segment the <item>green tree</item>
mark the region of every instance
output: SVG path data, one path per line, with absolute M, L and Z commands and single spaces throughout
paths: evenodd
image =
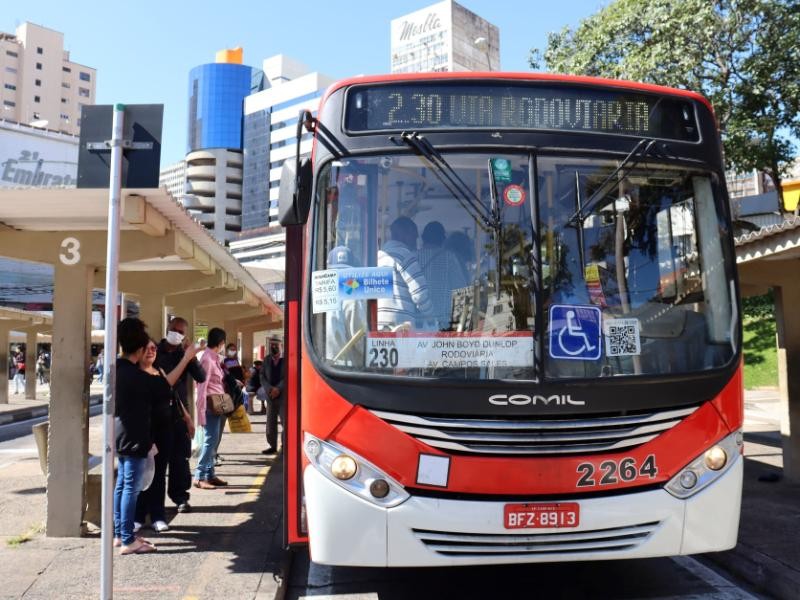
M 595 14 L 579 22 L 574 29 L 568 27 L 549 35 L 546 49 L 532 49 L 529 65 L 536 70 L 545 66 L 549 71 L 639 81 L 694 90 L 706 96 L 714 106 L 725 148 L 727 166 L 741 172 L 757 169 L 767 172 L 778 188 L 796 152 L 791 137 L 800 135 L 800 0 L 615 0 Z

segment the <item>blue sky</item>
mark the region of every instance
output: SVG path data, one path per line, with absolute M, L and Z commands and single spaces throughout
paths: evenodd
M 165 104 L 162 152 L 162 166 L 182 159 L 185 150 L 188 72 L 196 65 L 214 61 L 215 51 L 228 47 L 243 46 L 245 64 L 259 67 L 264 58 L 280 53 L 294 57 L 313 69 L 337 78 L 363 73 L 381 73 L 389 71 L 389 26 L 391 19 L 434 3 L 428 0 L 282 0 L 195 0 L 141 0 L 134 2 L 79 0 L 65 8 L 63 1 L 12 2 L 4 0 L 0 18 L 0 31 L 12 32 L 21 22 L 30 21 L 62 32 L 72 60 L 97 68 L 97 103 L 161 103 Z M 527 59 L 530 48 L 544 46 L 548 32 L 572 25 L 608 3 L 602 0 L 461 0 L 461 4 L 500 27 L 501 68 L 510 71 L 528 70 Z

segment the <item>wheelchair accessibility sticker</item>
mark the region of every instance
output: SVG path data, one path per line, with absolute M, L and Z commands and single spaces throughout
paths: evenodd
M 593 306 L 553 305 L 550 308 L 549 333 L 549 352 L 551 357 L 555 359 L 580 360 L 598 360 L 601 355 L 601 309 Z

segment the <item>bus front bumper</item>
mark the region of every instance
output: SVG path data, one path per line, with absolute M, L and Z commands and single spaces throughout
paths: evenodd
M 412 496 L 402 504 L 389 509 L 377 506 L 347 491 L 322 475 L 312 465 L 305 468 L 304 479 L 311 559 L 319 564 L 386 567 L 469 565 L 640 558 L 680 555 L 726 550 L 735 546 L 738 530 L 744 460 L 739 456 L 733 465 L 711 485 L 686 500 L 677 499 L 662 489 L 580 500 L 580 525 L 575 528 L 506 530 L 503 523 L 505 502 L 460 500 Z

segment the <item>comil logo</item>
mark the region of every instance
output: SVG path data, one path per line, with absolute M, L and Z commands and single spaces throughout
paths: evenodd
M 489 403 L 498 406 L 505 406 L 512 405 L 516 406 L 533 405 L 560 405 L 558 406 L 569 405 L 582 406 L 586 404 L 585 401 L 577 400 L 573 400 L 569 394 L 561 395 L 549 395 L 551 396 L 516 394 L 511 395 L 501 394 L 489 396 Z

